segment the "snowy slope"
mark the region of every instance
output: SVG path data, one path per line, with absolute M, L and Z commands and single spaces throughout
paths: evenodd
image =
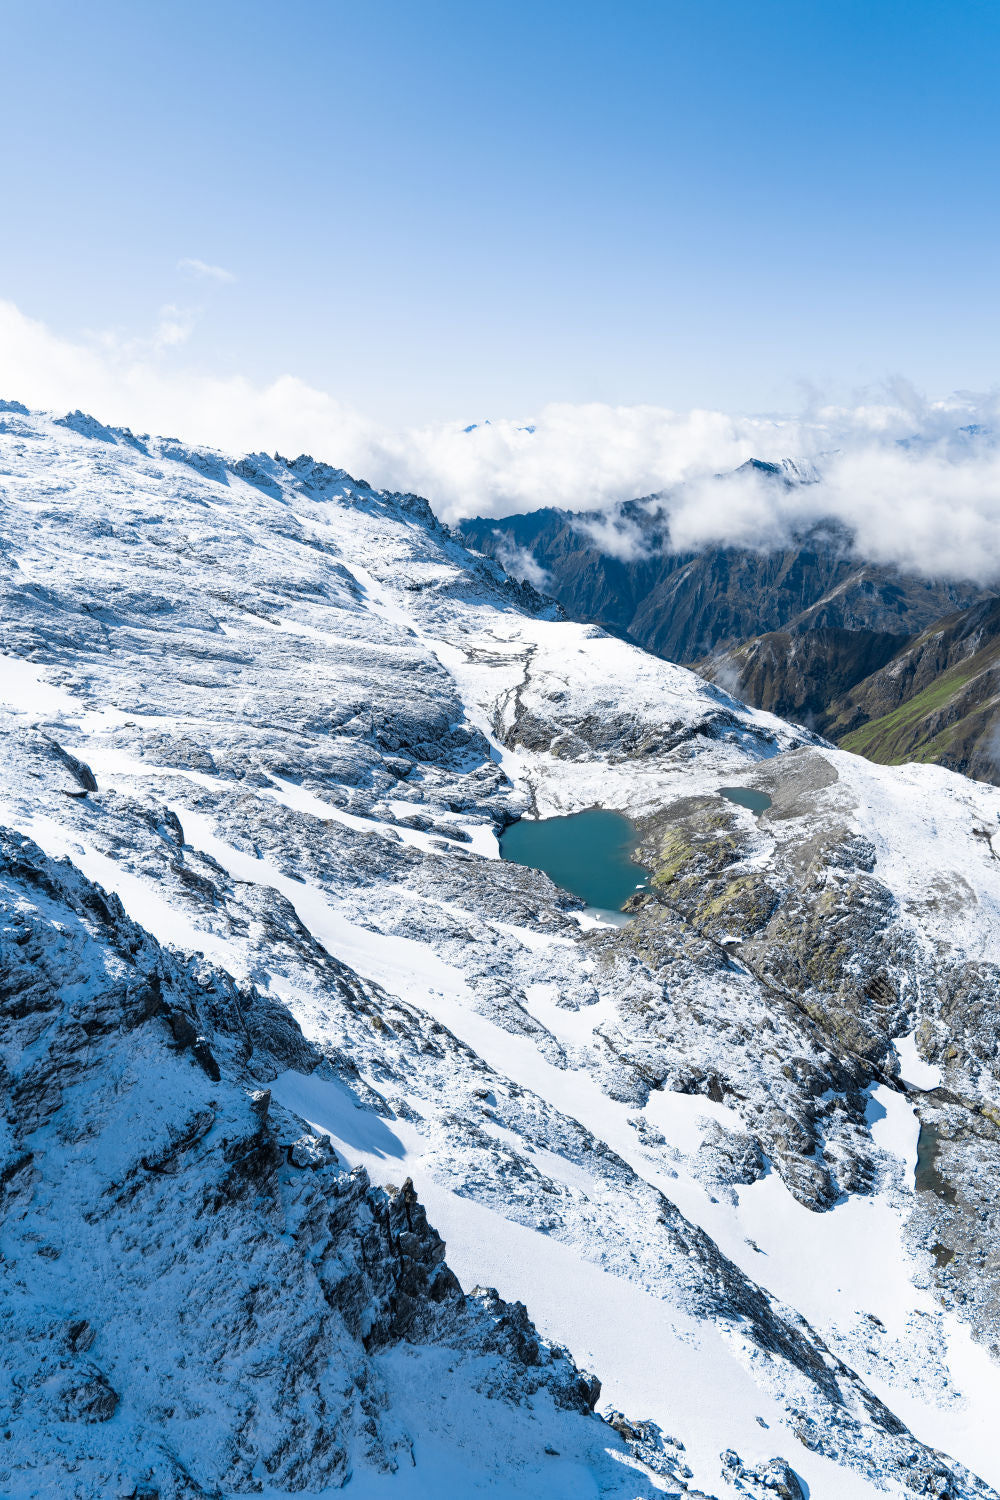
M 602 1377 L 605 1401 L 681 1440 L 668 1488 L 768 1495 L 789 1464 L 804 1494 L 991 1493 L 961 1466 L 1000 1482 L 989 1430 L 998 1391 L 989 1276 L 961 1280 L 933 1253 L 944 1234 L 963 1268 L 991 1227 L 961 1176 L 970 1147 L 955 1152 L 956 1201 L 913 1190 L 919 1115 L 960 1139 L 975 1113 L 975 1153 L 994 1152 L 990 1036 L 1000 880 L 991 844 L 1000 794 L 929 767 L 890 771 L 854 760 L 599 631 L 560 620 L 546 603 L 457 542 L 415 497 L 385 495 L 311 460 L 239 459 L 113 431 L 77 414 L 64 420 L 0 412 L 5 580 L 0 688 L 6 749 L 0 821 L 111 892 L 156 941 L 197 954 L 290 1011 L 325 1061 L 272 1067 L 271 1095 L 382 1184 L 412 1179 L 463 1286 L 488 1285 L 526 1304 L 540 1331 Z M 497 829 L 526 808 L 544 814 L 601 804 L 637 817 L 658 879 L 627 929 L 598 927 L 542 875 L 497 860 Z M 405 1393 L 445 1378 L 433 1355 L 400 1345 L 386 1357 L 386 1400 L 415 1440 L 416 1468 L 352 1479 L 356 1493 L 429 1494 L 447 1470 L 454 1493 L 511 1482 L 502 1454 L 524 1440 L 518 1420 L 484 1444 Z M 587 1437 L 560 1494 L 613 1493 L 621 1473 Z M 716 796 L 736 779 L 769 789 L 775 805 L 760 823 Z M 970 964 L 979 986 L 975 1024 L 963 1031 Z
M 4 1267 L 0 1307 L 5 1346 L 0 1481 L 7 1496 L 338 1492 L 346 1481 L 359 1493 L 430 1494 L 464 1470 L 470 1491 L 535 1495 L 578 1493 L 581 1485 L 616 1495 L 652 1495 L 626 1440 L 591 1414 L 596 1384 L 536 1336 L 522 1309 L 481 1290 L 464 1297 L 409 1185 L 385 1193 L 371 1188 L 363 1171 L 346 1171 L 328 1145 L 255 1084 L 284 1065 L 329 1071 L 282 1007 L 202 963 L 169 956 L 68 863 L 54 864 L 21 835 L 2 836 L 4 1050 L 8 1091 L 4 1173 Z

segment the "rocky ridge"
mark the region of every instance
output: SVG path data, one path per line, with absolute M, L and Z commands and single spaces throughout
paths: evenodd
M 375 1190 L 363 1168 L 347 1170 L 322 1136 L 276 1104 L 265 1084 L 283 1069 L 330 1071 L 283 1007 L 207 964 L 167 952 L 125 916 L 121 903 L 25 838 L 0 832 L 4 926 L 0 936 L 4 1038 L 3 1280 L 0 1310 L 7 1353 L 0 1473 L 4 1494 L 191 1494 L 336 1491 L 360 1468 L 389 1475 L 414 1464 L 413 1445 L 386 1363 L 405 1343 L 410 1361 L 443 1352 L 449 1367 L 434 1369 L 441 1400 L 470 1406 L 490 1441 L 490 1403 L 498 1403 L 515 1431 L 523 1427 L 521 1464 L 532 1467 L 531 1406 L 548 1407 L 564 1441 L 597 1465 L 608 1437 L 590 1417 L 600 1386 L 537 1336 L 520 1305 L 509 1306 L 489 1290 L 463 1295 L 409 1182 Z M 610 1464 L 602 1483 L 619 1492 Z
M 601 631 L 556 619 L 549 604 L 458 543 L 415 497 L 385 495 L 309 459 L 228 458 L 92 424 L 9 412 L 3 420 L 5 771 L 0 822 L 118 900 L 167 963 L 214 973 L 286 1039 L 260 1067 L 203 1008 L 178 1037 L 159 1012 L 136 1035 L 166 1027 L 189 1075 L 217 1090 L 197 1046 L 246 1101 L 263 1087 L 298 1159 L 275 1168 L 293 1183 L 362 1166 L 376 1184 L 412 1180 L 463 1284 L 496 1284 L 509 1305 L 523 1299 L 546 1339 L 601 1375 L 630 1457 L 678 1491 L 768 1495 L 778 1482 L 834 1497 L 885 1492 L 987 1495 L 981 1413 L 992 1399 L 989 1215 L 973 1180 L 990 1156 L 992 970 L 999 891 L 990 841 L 997 794 L 935 770 L 889 773 L 842 754 Z M 421 1316 L 378 1353 L 386 1403 L 377 1428 L 408 1433 L 416 1460 L 385 1481 L 402 1495 L 448 1453 L 468 1484 L 480 1446 L 498 1484 L 518 1455 L 517 1494 L 552 1494 L 570 1441 L 502 1414 L 581 1378 L 555 1353 L 541 1387 L 504 1345 L 509 1374 L 464 1425 L 412 1404 L 412 1359 L 449 1393 L 473 1389 L 484 1298 L 431 1297 L 418 1285 Z M 548 815 L 602 802 L 636 818 L 655 879 L 628 928 L 603 927 L 541 874 L 496 860 L 496 829 L 528 807 Z M 166 1195 L 186 1172 L 162 1171 L 220 1134 L 170 1072 L 171 1126 L 141 1148 Z M 576 1464 L 602 1492 L 647 1493 L 639 1469 L 606 1465 L 607 1428 L 577 1412 Z M 106 1431 L 129 1421 L 154 1450 L 175 1418 L 99 1364 L 118 1401 Z M 773 805 L 760 821 L 717 797 L 734 780 L 767 788 Z M 347 1418 L 337 1435 L 359 1493 L 375 1472 Z M 950 1199 L 913 1181 L 920 1127 Z M 251 1467 L 226 1480 L 215 1458 L 212 1483 L 243 1493 L 268 1482 Z M 907 1076 L 938 1068 L 942 1082 L 915 1095 Z M 300 1399 L 315 1400 L 317 1365 L 305 1364 Z M 351 1213 L 383 1212 L 366 1183 Z M 243 1216 L 229 1231 L 234 1245 L 258 1232 Z M 648 1417 L 680 1442 L 653 1442 Z M 136 1299 L 150 1296 L 130 1260 Z

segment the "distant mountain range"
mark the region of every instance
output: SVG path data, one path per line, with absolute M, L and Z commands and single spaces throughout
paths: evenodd
M 625 503 L 608 516 L 551 509 L 503 518 L 475 518 L 461 523 L 462 538 L 553 595 L 572 619 L 594 622 L 720 684 L 748 703 L 813 728 L 838 743 L 883 763 L 930 759 L 983 780 L 1000 781 L 1000 597 L 973 582 L 935 581 L 868 562 L 855 553 L 851 532 L 837 520 L 822 521 L 802 530 L 776 551 L 714 546 L 695 553 L 671 551 L 667 522 L 655 496 Z M 754 461 L 748 466 L 787 484 L 787 469 Z

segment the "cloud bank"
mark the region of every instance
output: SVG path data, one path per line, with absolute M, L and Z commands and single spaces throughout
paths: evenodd
M 674 546 L 683 550 L 721 542 L 769 549 L 814 520 L 835 516 L 855 532 L 860 554 L 922 574 L 1000 583 L 1000 395 L 961 393 L 944 400 L 927 400 L 900 379 L 854 405 L 832 404 L 813 396 L 796 416 L 752 416 L 705 410 L 678 412 L 652 406 L 550 404 L 534 415 L 467 426 L 467 419 L 390 431 L 330 394 L 287 374 L 261 385 L 240 377 L 219 377 L 177 364 L 177 348 L 188 334 L 186 316 L 165 308 L 157 332 L 146 340 L 64 339 L 8 303 L 0 302 L 0 395 L 43 409 L 84 408 L 102 420 L 236 451 L 310 452 L 377 484 L 424 494 L 446 522 L 470 515 L 500 516 L 550 505 L 594 513 L 590 525 L 613 546 L 642 545 L 617 516 L 616 506 L 632 497 L 657 494 Z M 750 458 L 798 461 L 818 474 L 817 482 L 784 486 L 754 471 L 732 474 Z

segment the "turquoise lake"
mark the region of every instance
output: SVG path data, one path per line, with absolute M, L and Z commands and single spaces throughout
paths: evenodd
M 619 912 L 627 898 L 645 882 L 649 872 L 629 858 L 639 841 L 635 828 L 625 816 L 613 811 L 595 809 L 567 816 L 545 819 L 522 819 L 508 827 L 499 840 L 502 859 L 545 871 L 557 885 L 584 900 L 590 906 L 606 912 Z

